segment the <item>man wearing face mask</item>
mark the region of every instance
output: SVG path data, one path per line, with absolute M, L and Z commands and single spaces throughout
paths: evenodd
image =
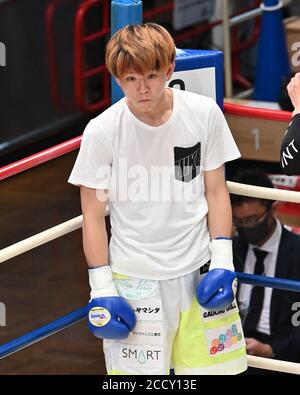
M 231 195 L 233 222 L 238 235 L 234 238 L 234 264 L 237 271 L 248 273 L 295 280 L 300 280 L 300 237 L 286 230 L 274 215 L 276 202 L 268 200 L 236 195 Z M 237 296 L 245 337 L 247 354 L 296 362 L 300 362 L 300 322 L 297 324 L 293 318 L 296 312 L 294 303 L 300 302 L 300 295 L 296 292 L 253 286 L 240 283 Z M 238 174 L 232 181 L 240 183 L 272 188 L 272 183 L 266 175 L 258 170 L 248 170 Z

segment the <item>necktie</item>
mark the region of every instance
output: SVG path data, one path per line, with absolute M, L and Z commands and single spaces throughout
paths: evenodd
M 264 287 L 258 286 L 254 286 L 252 290 L 250 302 L 249 306 L 249 310 L 244 323 L 244 328 L 245 334 L 255 331 L 261 314 L 263 304 L 264 296 Z M 256 249 L 252 249 L 256 257 L 256 261 L 255 265 L 254 274 L 261 275 L 264 271 L 264 260 L 268 252 L 262 250 Z

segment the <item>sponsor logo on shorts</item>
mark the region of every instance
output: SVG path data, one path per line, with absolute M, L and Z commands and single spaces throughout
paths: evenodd
M 208 310 L 202 309 L 202 318 L 207 321 L 208 320 L 216 319 L 220 318 L 220 315 L 222 315 L 222 317 L 227 316 L 233 313 L 234 312 L 235 313 L 237 309 L 237 305 L 236 302 L 233 302 L 233 303 L 226 308 L 227 309 L 217 310 Z
M 210 339 L 209 348 L 210 355 L 215 355 L 222 352 L 231 351 L 242 346 L 240 342 L 244 339 L 242 331 L 238 329 L 238 325 L 232 324 L 229 328 L 220 332 L 218 336 Z
M 160 299 L 154 298 L 153 299 L 147 300 L 130 301 L 131 306 L 133 309 L 136 315 L 138 320 L 155 321 L 163 320 L 162 319 L 162 304 Z
M 131 347 L 129 346 L 121 346 L 121 352 L 120 356 L 124 363 L 128 366 L 139 366 L 143 365 L 150 368 L 151 367 L 162 368 L 163 362 L 163 354 L 162 347 L 140 346 Z
M 136 344 L 143 345 L 147 344 L 148 345 L 161 345 L 163 337 L 163 327 L 161 322 L 152 322 L 148 321 L 142 322 L 137 321 L 135 328 L 130 332 L 128 338 L 123 340 L 123 343 L 130 344 L 131 346 Z

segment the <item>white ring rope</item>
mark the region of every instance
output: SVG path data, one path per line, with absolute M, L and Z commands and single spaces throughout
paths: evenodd
M 0 250 L 0 264 L 10 259 L 62 236 L 78 229 L 81 228 L 82 224 L 83 216 L 81 215 L 70 220 L 30 237 L 10 246 Z M 260 187 L 227 181 L 228 191 L 233 194 L 238 194 L 244 196 L 300 203 L 300 192 L 288 191 L 270 188 Z M 248 365 L 252 367 L 287 373 L 300 374 L 300 364 L 278 360 L 270 359 L 247 355 Z M 105 214 L 106 215 L 110 214 L 109 213 L 108 207 Z
M 10 259 L 37 247 L 78 229 L 82 226 L 82 215 L 81 215 L 35 235 L 14 244 L 1 250 L 0 251 L 0 264 Z M 245 196 L 267 199 L 284 201 L 289 202 L 300 203 L 300 192 L 283 190 L 271 188 L 261 187 L 227 181 L 228 189 L 230 193 Z M 109 214 L 108 207 L 105 215 Z
M 1 250 L 0 251 L 0 263 L 17 256 L 28 251 L 51 241 L 73 231 L 78 230 L 82 225 L 82 215 L 48 229 L 42 232 L 23 240 Z
M 300 203 L 300 193 L 296 191 L 291 191 L 272 188 L 261 187 L 245 184 L 238 183 L 229 181 L 227 181 L 227 186 L 230 193 L 245 196 L 266 199 L 282 201 L 289 202 Z
M 295 374 L 300 375 L 300 364 L 296 363 L 279 360 L 265 358 L 253 356 L 251 355 L 247 355 L 248 365 L 250 367 L 258 368 L 280 372 Z

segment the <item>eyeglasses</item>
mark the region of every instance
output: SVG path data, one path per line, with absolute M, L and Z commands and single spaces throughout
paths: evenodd
M 262 220 L 269 211 L 269 208 L 268 208 L 260 215 L 259 216 L 255 215 L 245 218 L 239 218 L 233 217 L 232 221 L 235 227 L 253 227 Z

